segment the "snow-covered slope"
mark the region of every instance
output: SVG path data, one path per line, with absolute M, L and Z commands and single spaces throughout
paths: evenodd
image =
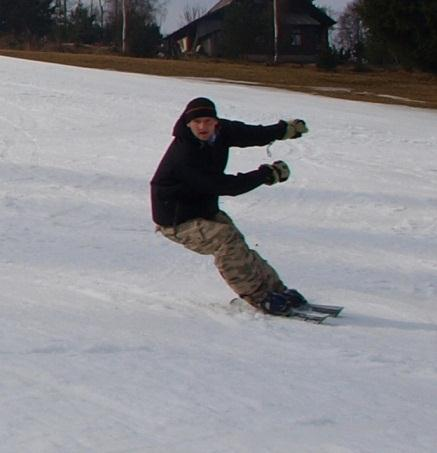
M 399 452 L 433 452 L 437 443 L 435 428 L 437 417 L 437 115 L 434 111 L 344 101 L 263 88 L 105 72 L 0 58 L 0 219 L 0 452 L 300 453 Z M 227 303 L 234 296 L 220 279 L 209 257 L 194 255 L 155 234 L 150 214 L 148 182 L 171 138 L 172 125 L 189 99 L 201 95 L 213 98 L 222 116 L 257 124 L 297 117 L 306 119 L 311 133 L 301 140 L 274 143 L 268 158 L 265 147 L 233 151 L 228 172 L 248 171 L 274 159 L 285 159 L 295 168 L 292 181 L 223 200 L 223 207 L 234 219 L 253 246 L 275 266 L 284 280 L 314 301 L 346 305 L 344 316 L 321 326 L 284 319 L 271 318 Z

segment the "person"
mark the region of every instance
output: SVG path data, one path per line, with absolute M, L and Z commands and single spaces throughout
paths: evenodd
M 228 214 L 219 209 L 219 196 L 238 196 L 264 185 L 270 186 L 284 182 L 289 178 L 290 171 L 286 163 L 282 161 L 260 165 L 258 169 L 234 175 L 225 173 L 230 147 L 241 147 L 264 146 L 276 140 L 295 139 L 308 131 L 304 121 L 298 119 L 287 121 L 282 120 L 272 125 L 251 125 L 218 117 L 214 102 L 207 98 L 200 97 L 190 101 L 175 124 L 173 131 L 174 138 L 164 155 L 151 181 L 151 193 L 152 215 L 157 231 L 167 238 L 196 253 L 214 256 L 214 262 L 222 277 L 238 296 L 262 311 L 274 315 L 286 315 L 291 308 L 306 301 L 298 291 L 287 288 L 273 268 L 255 251 L 249 248 L 244 237 Z

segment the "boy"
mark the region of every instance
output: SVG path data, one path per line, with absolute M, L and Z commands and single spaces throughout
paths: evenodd
M 224 174 L 231 146 L 241 147 L 264 146 L 275 140 L 295 139 L 308 131 L 303 120 L 280 121 L 276 124 L 265 126 L 255 126 L 218 118 L 214 103 L 206 98 L 197 98 L 190 101 L 175 125 L 173 132 L 174 138 L 162 159 L 151 182 L 152 212 L 158 231 L 171 240 L 197 253 L 214 256 L 216 267 L 229 286 L 244 300 L 267 313 L 274 315 L 286 315 L 290 307 L 305 303 L 305 299 L 297 291 L 287 289 L 276 272 L 258 253 L 247 246 L 244 237 L 227 214 L 219 209 L 218 200 L 223 195 L 235 196 L 251 191 L 264 184 L 269 185 L 286 181 L 290 174 L 287 164 L 280 160 L 270 165 L 264 164 L 255 170 L 235 175 Z

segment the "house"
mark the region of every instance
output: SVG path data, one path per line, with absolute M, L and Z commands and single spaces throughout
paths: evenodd
M 321 52 L 328 48 L 328 29 L 336 23 L 320 9 L 313 5 L 311 0 L 276 0 L 277 44 L 278 61 L 290 61 L 302 63 L 316 61 Z M 172 33 L 165 38 L 165 45 L 170 56 L 177 56 L 185 54 L 194 54 L 200 52 L 211 57 L 221 57 L 221 45 L 223 38 L 223 24 L 226 12 L 236 0 L 221 0 L 207 12 L 207 13 Z M 264 55 L 252 53 L 245 56 L 249 59 L 262 60 L 271 60 L 273 55 Z M 274 0 L 253 0 L 260 2 L 269 2 L 273 11 L 274 5 Z

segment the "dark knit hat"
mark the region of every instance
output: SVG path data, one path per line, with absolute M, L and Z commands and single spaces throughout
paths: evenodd
M 184 118 L 186 125 L 195 118 L 204 117 L 208 117 L 217 118 L 217 114 L 216 109 L 214 104 L 211 100 L 207 98 L 200 97 L 192 100 L 188 103 L 184 111 Z

